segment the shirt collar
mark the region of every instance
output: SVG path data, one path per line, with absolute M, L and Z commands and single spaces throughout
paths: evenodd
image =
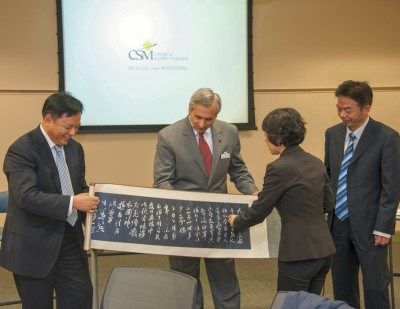
M 206 137 L 210 136 L 211 132 L 211 127 L 209 128 L 204 132 L 203 136 Z M 199 136 L 199 134 L 194 128 L 193 130 L 196 136 Z
M 45 131 L 42 125 L 42 124 L 41 122 L 40 127 L 41 131 L 43 134 L 51 150 L 55 145 L 55 143 L 53 142 Z
M 349 134 L 352 133 L 355 135 L 357 140 L 360 140 L 362 134 L 369 121 L 370 118 L 368 117 L 366 121 L 358 128 L 353 132 L 347 127 L 346 134 L 346 141 L 349 137 Z

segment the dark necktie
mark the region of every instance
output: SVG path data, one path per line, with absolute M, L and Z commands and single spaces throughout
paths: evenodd
M 199 146 L 201 154 L 202 154 L 203 160 L 204 161 L 207 173 L 208 178 L 210 175 L 212 163 L 212 155 L 209 146 L 205 140 L 204 137 L 204 133 L 199 133 Z
M 348 218 L 347 195 L 347 174 L 350 161 L 353 155 L 353 151 L 354 147 L 353 148 L 354 141 L 356 137 L 353 133 L 349 133 L 349 143 L 344 154 L 342 162 L 339 176 L 337 189 L 336 200 L 335 213 L 338 218 L 342 221 Z
M 61 146 L 57 145 L 54 146 L 56 153 L 56 165 L 58 169 L 61 184 L 62 192 L 63 195 L 71 196 L 75 195 L 74 194 L 71 181 L 70 176 L 66 162 L 64 158 L 63 152 Z M 72 226 L 74 226 L 77 219 L 77 210 L 73 207 L 71 213 L 67 218 L 67 222 Z

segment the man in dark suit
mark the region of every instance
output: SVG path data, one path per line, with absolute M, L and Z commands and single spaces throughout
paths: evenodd
M 83 106 L 81 102 L 67 93 L 57 93 L 48 97 L 44 104 L 42 111 L 43 120 L 39 126 L 16 140 L 9 148 L 4 161 L 4 172 L 8 181 L 9 200 L 0 255 L 0 265 L 13 273 L 16 286 L 24 309 L 42 309 L 53 308 L 53 292 L 55 291 L 57 299 L 57 308 L 92 309 L 92 287 L 89 274 L 87 256 L 83 248 L 83 231 L 82 226 L 86 212 L 93 213 L 97 207 L 98 198 L 88 196 L 85 175 L 84 151 L 81 145 L 72 139 L 79 129 Z M 66 185 L 69 189 L 70 194 L 64 193 Z M 59 174 L 61 164 L 64 172 Z M 57 155 L 57 149 L 61 150 Z
M 395 217 L 400 197 L 400 143 L 399 134 L 389 127 L 369 117 L 373 97 L 372 90 L 366 82 L 344 81 L 336 90 L 335 94 L 337 98 L 337 114 L 343 122 L 330 128 L 326 131 L 325 153 L 325 162 L 333 191 L 337 195 L 335 213 L 328 218 L 336 248 L 332 268 L 333 287 L 335 299 L 345 301 L 355 308 L 360 308 L 358 277 L 359 267 L 361 267 L 363 278 L 365 308 L 370 309 L 381 309 L 390 308 L 388 291 L 389 275 L 387 260 L 387 245 L 395 228 Z M 352 156 L 347 156 L 346 148 L 352 148 Z M 343 157 L 351 158 L 347 163 Z
M 154 165 L 154 184 L 155 188 L 222 193 L 227 193 L 227 173 L 238 190 L 245 194 L 252 194 L 257 191 L 254 181 L 247 169 L 240 154 L 240 142 L 237 128 L 233 125 L 216 119 L 221 107 L 221 98 L 209 88 L 201 88 L 192 95 L 189 105 L 189 116 L 161 130 L 159 134 Z M 234 259 L 217 259 L 205 258 L 205 264 L 214 302 L 215 308 L 219 309 L 228 308 L 240 308 L 240 292 L 235 270 Z M 197 308 L 203 308 L 203 298 L 202 287 L 199 279 L 200 275 L 200 258 L 194 257 L 177 257 L 170 257 L 170 265 L 171 269 L 185 273 L 198 279 Z M 206 160 L 202 158 L 201 149 L 210 153 Z M 207 145 L 207 150 L 202 149 L 205 141 Z

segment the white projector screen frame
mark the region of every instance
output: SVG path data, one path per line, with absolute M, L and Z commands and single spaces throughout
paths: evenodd
M 107 1 L 89 0 L 57 0 L 59 59 L 59 91 L 67 91 L 83 102 L 85 108 L 80 133 L 155 132 L 187 115 L 189 99 L 194 91 L 202 87 L 210 87 L 222 97 L 222 109 L 217 118 L 237 125 L 239 129 L 255 129 L 252 63 L 251 18 L 252 5 L 251 0 L 112 0 Z

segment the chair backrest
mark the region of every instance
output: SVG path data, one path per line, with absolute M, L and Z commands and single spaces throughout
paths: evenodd
M 2 191 L 4 192 L 0 192 L 0 213 L 5 213 L 7 211 L 8 203 L 8 191 Z
M 2 191 L 4 192 L 0 192 L 0 213 L 4 213 L 7 212 L 8 202 L 8 191 Z M 3 229 L 4 228 L 0 227 L 0 241 L 2 241 L 2 235 Z
M 275 296 L 270 308 L 271 309 L 282 309 L 283 307 L 283 305 L 287 292 L 283 291 L 278 291 Z
M 125 266 L 114 267 L 109 278 L 102 298 L 101 309 L 125 309 L 131 308 L 162 309 L 190 309 L 195 308 L 195 302 L 197 290 L 197 280 L 190 276 L 175 271 L 156 268 Z

